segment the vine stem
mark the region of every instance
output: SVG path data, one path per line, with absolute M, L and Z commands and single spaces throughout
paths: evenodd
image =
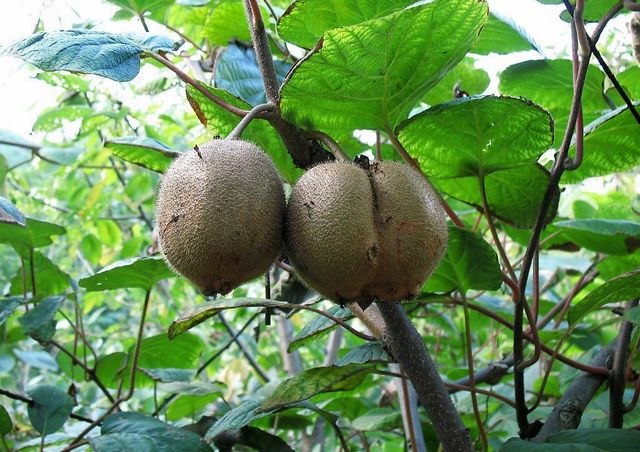
M 333 138 L 326 134 L 322 132 L 318 131 L 308 132 L 307 135 L 309 138 L 318 140 L 327 146 L 329 150 L 337 160 L 342 161 L 351 161 L 348 155 L 344 152 Z
M 574 83 L 574 93 L 568 122 L 560 149 L 552 168 L 549 182 L 540 207 L 525 254 L 522 264 L 519 282 L 519 297 L 514 307 L 514 356 L 515 364 L 514 375 L 516 410 L 516 415 L 521 437 L 530 437 L 530 426 L 528 420 L 528 410 L 525 399 L 524 376 L 524 368 L 520 366 L 523 361 L 523 317 L 525 305 L 524 295 L 526 291 L 528 276 L 531 269 L 532 262 L 539 245 L 540 235 L 545 224 L 547 213 L 558 187 L 560 179 L 565 169 L 565 164 L 574 131 L 581 107 L 581 98 L 586 78 L 590 57 L 590 53 L 581 60 Z M 605 70 L 606 63 L 602 59 L 595 45 L 608 21 L 622 8 L 622 2 L 617 2 L 600 21 L 594 30 L 593 39 L 587 36 L 591 50 Z M 573 8 L 567 0 L 563 0 L 569 13 L 573 14 Z M 617 83 L 620 93 L 623 98 L 627 95 Z M 635 111 L 629 99 L 628 105 L 630 110 Z M 615 75 L 611 74 L 612 82 L 616 85 Z M 640 121 L 640 116 L 636 118 Z
M 463 303 L 463 307 L 465 330 L 465 345 L 468 371 L 469 375 L 469 384 L 471 388 L 475 390 L 476 386 L 473 359 L 472 343 L 470 320 L 468 304 L 465 294 L 462 292 L 460 293 Z M 487 434 L 484 428 L 482 419 L 478 405 L 477 397 L 476 393 L 472 390 L 471 397 L 474 415 L 481 439 L 483 451 L 488 451 L 488 445 Z
M 239 116 L 243 117 L 249 113 L 248 111 L 241 109 L 230 104 L 212 93 L 166 58 L 158 53 L 151 51 L 146 51 L 145 54 L 151 57 L 172 71 L 182 80 L 193 87 L 214 103 L 228 111 Z
M 140 354 L 142 338 L 150 299 L 151 289 L 148 289 L 145 294 L 141 317 L 139 324 L 132 362 L 131 371 L 129 381 L 129 388 L 126 395 L 121 397 L 118 397 L 106 411 L 106 412 L 93 422 L 78 435 L 64 451 L 69 451 L 87 435 L 92 430 L 101 423 L 123 402 L 127 401 L 133 396 L 135 389 L 135 383 L 138 363 Z
M 623 398 L 625 389 L 626 377 L 626 369 L 628 350 L 633 328 L 633 324 L 627 320 L 623 319 L 619 334 L 617 339 L 610 379 L 609 404 L 609 428 L 623 428 L 624 413 L 625 412 Z M 626 308 L 627 312 L 638 305 L 638 298 L 628 302 Z
M 266 104 L 261 104 L 254 107 L 249 111 L 229 134 L 226 138 L 231 140 L 240 139 L 242 134 L 249 124 L 261 114 L 267 112 L 273 111 L 275 107 L 272 103 L 264 103 Z
M 270 50 L 264 23 L 261 12 L 256 0 L 244 0 L 245 12 L 249 26 L 259 68 L 262 75 L 267 100 L 273 104 L 277 104 L 279 97 L 279 84 Z
M 399 303 L 383 302 L 377 304 L 386 325 L 382 340 L 390 350 L 413 384 L 420 401 L 425 408 L 440 441 L 445 451 L 469 451 L 473 450 L 469 433 L 462 421 L 439 374 L 435 364 L 431 358 L 421 337 L 409 319 L 404 309 Z

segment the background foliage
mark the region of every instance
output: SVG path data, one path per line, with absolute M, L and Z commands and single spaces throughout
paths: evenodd
M 33 77 L 60 90 L 56 105 L 43 105 L 33 128 L 37 141 L 0 129 L 0 417 L 2 444 L 8 449 L 66 448 L 118 398 L 133 395 L 79 446 L 104 451 L 135 449 L 206 450 L 240 444 L 262 450 L 308 450 L 322 443 L 329 450 L 402 450 L 411 438 L 402 422 L 409 412 L 419 417 L 414 428 L 431 451 L 439 442 L 423 410 L 406 409 L 397 367 L 385 349 L 347 309 L 321 299 L 281 268 L 271 269 L 269 287 L 259 280 L 236 289 L 229 297 L 209 302 L 165 267 L 153 238 L 153 207 L 157 182 L 174 157 L 217 135 L 228 135 L 240 118 L 209 99 L 208 92 L 237 108 L 248 109 L 266 100 L 241 1 L 216 0 L 109 0 L 115 6 L 113 20 L 126 23 L 132 33 L 116 34 L 94 30 L 90 19 L 73 30 L 55 31 L 55 24 L 40 23 L 36 34 L 1 51 L 31 63 Z M 304 130 L 318 130 L 333 137 L 351 158 L 361 154 L 401 160 L 392 144 L 396 136 L 462 220 L 451 227 L 447 254 L 419 297 L 404 305 L 433 357 L 478 448 L 513 450 L 535 447 L 517 440 L 519 428 L 514 411 L 513 344 L 513 287 L 503 281 L 519 270 L 543 198 L 551 203 L 526 295 L 538 320 L 539 343 L 546 348 L 523 373 L 530 422 L 544 421 L 583 370 L 597 374 L 604 366 L 590 361 L 628 329 L 629 353 L 621 388 L 627 405 L 637 394 L 639 298 L 640 232 L 637 165 L 640 161 L 640 129 L 637 120 L 598 64 L 589 65 L 582 100 L 585 157 L 580 167 L 563 175 L 560 190 L 547 194 L 553 154 L 561 145 L 572 105 L 573 81 L 570 43 L 559 42 L 550 59 L 533 53 L 537 45 L 509 19 L 496 16 L 483 1 L 441 0 L 405 9 L 412 1 L 389 2 L 272 0 L 261 4 L 281 89 L 281 109 L 284 119 Z M 638 441 L 634 432 L 605 430 L 610 424 L 609 391 L 599 390 L 582 416 L 582 434 L 563 433 L 549 437 L 548 442 L 624 450 Z M 600 48 L 620 84 L 636 104 L 640 99 L 640 70 L 633 60 L 630 43 L 616 32 L 602 38 Z M 255 120 L 243 135 L 268 151 L 288 186 L 301 176 L 276 130 L 268 122 Z M 479 69 L 485 57 L 511 54 L 516 62 L 497 75 Z M 598 21 L 615 2 L 587 1 L 585 20 Z M 154 55 L 164 55 L 189 75 L 181 80 Z M 633 409 L 624 416 L 624 428 L 640 426 L 640 410 Z M 479 375 L 477 401 L 470 394 L 469 369 Z M 568 152 L 575 157 L 575 139 Z

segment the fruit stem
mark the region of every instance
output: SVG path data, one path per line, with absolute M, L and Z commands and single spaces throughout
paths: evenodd
M 333 138 L 320 131 L 314 131 L 312 132 L 308 132 L 307 135 L 310 139 L 314 139 L 326 145 L 336 160 L 341 161 L 351 161 L 348 155 L 344 152 Z
M 386 329 L 382 339 L 413 384 L 420 401 L 425 408 L 440 441 L 445 451 L 473 451 L 469 433 L 463 423 L 433 362 L 419 333 L 409 319 L 404 309 L 399 303 L 387 302 L 379 302 L 377 305 L 386 323 Z
M 250 124 L 252 120 L 256 119 L 261 113 L 266 112 L 273 111 L 275 107 L 272 103 L 264 103 L 266 104 L 261 104 L 254 107 L 249 111 L 229 134 L 226 138 L 228 140 L 232 140 L 239 139 L 246 128 Z

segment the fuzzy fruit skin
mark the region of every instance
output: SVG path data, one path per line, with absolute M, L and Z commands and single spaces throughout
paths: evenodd
M 204 295 L 226 294 L 234 288 L 265 273 L 281 251 L 285 203 L 283 187 L 277 172 L 270 158 L 254 144 L 245 141 L 217 139 L 199 146 L 197 151 L 189 151 L 175 160 L 165 174 L 160 184 L 156 205 L 156 222 L 159 233 L 159 244 L 167 262 L 173 269 L 196 285 Z
M 420 174 L 406 165 L 395 162 L 375 163 L 367 170 L 349 162 L 332 162 L 313 167 L 302 176 L 294 188 L 287 208 L 285 232 L 286 251 L 298 274 L 306 284 L 328 298 L 338 302 L 357 301 L 397 301 L 415 296 L 436 267 L 446 248 L 447 236 L 446 219 L 433 190 Z

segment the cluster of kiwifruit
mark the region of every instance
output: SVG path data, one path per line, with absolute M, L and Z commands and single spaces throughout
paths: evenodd
M 160 247 L 169 265 L 177 272 L 195 284 L 204 295 L 224 294 L 243 283 L 261 276 L 280 255 L 284 244 L 284 252 L 303 282 L 324 296 L 337 302 L 397 301 L 416 295 L 441 258 L 446 247 L 447 231 L 444 215 L 433 190 L 421 174 L 406 165 L 395 162 L 377 162 L 370 165 L 347 162 L 322 163 L 308 170 L 295 185 L 287 206 L 281 181 L 271 160 L 260 148 L 246 141 L 216 139 L 182 155 L 174 161 L 163 177 L 157 198 L 156 217 Z

